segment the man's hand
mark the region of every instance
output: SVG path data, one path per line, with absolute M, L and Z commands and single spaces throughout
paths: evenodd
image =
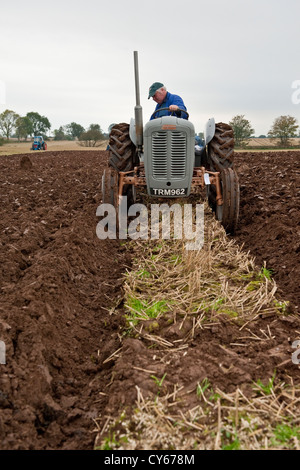
M 178 110 L 178 106 L 176 105 L 170 105 L 169 108 L 170 111 L 177 111 Z

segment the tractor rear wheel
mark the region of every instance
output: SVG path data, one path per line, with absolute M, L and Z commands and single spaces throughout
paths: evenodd
M 102 178 L 102 183 L 101 187 L 102 193 L 102 202 L 105 204 L 114 204 L 113 190 L 111 182 L 112 178 L 111 177 L 111 170 L 110 168 L 106 168 L 103 173 Z
M 219 220 L 228 234 L 234 235 L 237 227 L 239 212 L 240 197 L 239 182 L 237 174 L 232 168 L 226 168 L 221 171 L 220 175 L 220 179 L 223 203 L 222 205 L 218 205 L 216 199 L 216 189 L 214 185 L 208 185 L 207 190 L 208 200 L 209 204 L 216 216 L 217 220 Z
M 208 145 L 208 159 L 209 169 L 213 171 L 221 171 L 226 168 L 230 168 L 233 167 L 234 149 L 234 136 L 232 127 L 230 125 L 223 123 L 217 123 L 215 129 L 215 133 L 213 138 Z
M 123 123 L 113 126 L 110 133 L 109 144 L 110 156 L 109 161 L 109 165 L 119 172 L 122 171 L 128 171 L 132 170 L 137 162 L 136 152 L 136 148 L 130 138 L 129 133 L 129 124 Z
M 118 193 L 119 187 L 118 188 L 119 182 L 119 176 L 116 170 L 109 167 L 104 170 L 102 177 L 102 204 L 110 204 L 114 206 L 115 210 L 115 219 L 111 222 L 114 227 L 115 225 L 117 232 L 119 228 L 119 208 L 118 201 L 119 197 Z
M 110 168 L 106 168 L 103 173 L 102 178 L 102 202 L 106 204 L 110 204 L 117 208 L 118 204 L 118 174 L 114 169 Z

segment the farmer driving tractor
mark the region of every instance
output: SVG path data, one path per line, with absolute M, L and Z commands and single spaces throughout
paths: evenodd
M 157 104 L 154 112 L 150 118 L 150 120 L 160 117 L 164 116 L 168 116 L 174 114 L 179 118 L 188 119 L 188 114 L 180 110 L 182 109 L 186 111 L 186 108 L 182 99 L 180 96 L 168 92 L 166 88 L 163 84 L 159 82 L 155 82 L 150 86 L 148 99 L 152 98 Z M 159 111 L 160 108 L 163 111 Z

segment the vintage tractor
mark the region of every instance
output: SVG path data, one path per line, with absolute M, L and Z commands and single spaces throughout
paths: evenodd
M 47 145 L 42 136 L 35 136 L 32 145 L 31 150 L 47 150 Z
M 234 141 L 232 128 L 228 124 L 220 123 L 216 124 L 213 118 L 209 119 L 204 130 L 205 144 L 201 151 L 195 151 L 195 132 L 194 125 L 187 119 L 183 119 L 172 115 L 154 118 L 143 127 L 142 109 L 140 102 L 138 67 L 138 53 L 134 51 L 135 86 L 136 96 L 135 119 L 131 119 L 130 124 L 122 123 L 114 125 L 111 130 L 109 140 L 109 164 L 103 173 L 102 184 L 102 202 L 113 204 L 117 211 L 120 204 L 121 198 L 126 195 L 130 204 L 135 203 L 137 199 L 137 194 L 146 189 L 149 197 L 164 199 L 188 197 L 193 194 L 204 192 L 216 217 L 223 225 L 227 233 L 234 234 L 237 226 L 239 211 L 239 183 L 237 174 L 233 167 L 233 151 Z

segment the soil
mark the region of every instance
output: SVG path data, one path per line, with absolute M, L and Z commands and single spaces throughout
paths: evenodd
M 131 265 L 130 252 L 116 240 L 99 240 L 96 235 L 96 210 L 101 201 L 101 176 L 108 157 L 107 151 L 90 151 L 63 151 L 24 155 L 4 156 L 0 158 L 1 208 L 0 226 L 1 236 L 0 253 L 1 271 L 0 338 L 6 344 L 6 364 L 0 364 L 0 449 L 13 450 L 93 449 L 97 426 L 103 426 L 108 416 L 117 416 L 122 407 L 135 404 L 137 386 L 145 396 L 157 393 L 154 381 L 149 378 L 149 371 L 159 378 L 168 372 L 163 386 L 171 392 L 180 378 L 186 391 L 193 388 L 201 379 L 208 377 L 213 385 L 231 393 L 238 385 L 246 394 L 253 380 L 271 377 L 276 367 L 279 379 L 300 384 L 300 369 L 291 362 L 291 345 L 300 331 L 299 306 L 299 272 L 300 152 L 236 153 L 235 160 L 241 183 L 241 211 L 238 231 L 235 237 L 256 259 L 257 264 L 272 270 L 282 299 L 290 301 L 289 316 L 274 316 L 258 319 L 252 330 L 261 337 L 271 331 L 270 337 L 263 341 L 246 340 L 246 347 L 232 344 L 241 342 L 239 328 L 226 322 L 199 331 L 185 352 L 149 349 L 147 339 L 122 338 L 123 317 L 113 310 L 121 302 L 123 274 Z M 180 339 L 185 332 L 166 325 L 164 337 L 170 341 Z M 123 352 L 105 361 L 121 347 Z M 192 403 L 192 397 L 183 404 L 188 408 Z
M 287 300 L 293 303 L 296 309 L 300 309 L 300 173 L 300 151 L 293 152 L 273 152 L 257 153 L 245 152 L 235 153 L 235 164 L 239 175 L 241 206 L 239 228 L 235 237 L 240 244 L 244 243 L 245 249 L 255 256 L 258 266 L 263 266 L 265 261 L 267 269 L 271 270 L 279 288 L 281 295 Z

